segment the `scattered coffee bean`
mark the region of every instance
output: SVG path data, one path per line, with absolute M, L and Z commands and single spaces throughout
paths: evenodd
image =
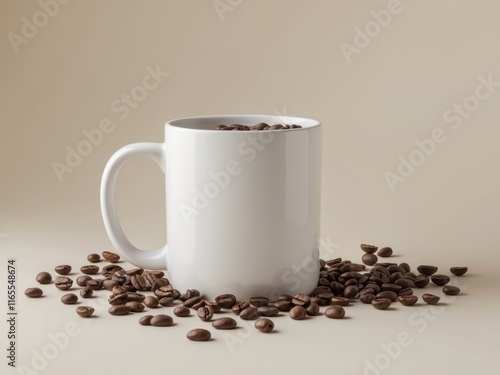
M 125 305 L 112 305 L 108 310 L 109 314 L 117 316 L 120 316 L 129 314 L 131 310 L 129 306 Z
M 466 267 L 452 267 L 451 266 L 450 271 L 453 275 L 459 276 L 463 276 L 468 270 L 468 268 Z
M 445 285 L 450 281 L 450 277 L 446 275 L 437 274 L 432 276 L 431 275 L 431 280 L 435 285 L 439 286 L 443 286 Z
M 398 296 L 395 292 L 391 291 L 383 291 L 381 292 L 376 294 L 376 298 L 379 299 L 388 299 L 392 302 L 394 302 L 396 301 Z
M 94 308 L 89 306 L 80 306 L 76 308 L 76 311 L 79 316 L 86 318 L 90 317 L 94 312 Z
M 131 292 L 127 292 L 126 295 L 128 301 L 132 301 L 143 302 L 145 301 L 146 296 L 140 293 Z
M 292 302 L 294 305 L 299 306 L 307 307 L 310 302 L 311 297 L 305 294 L 298 294 L 293 297 Z
M 72 267 L 68 265 L 60 265 L 55 267 L 55 272 L 61 275 L 66 275 L 70 273 L 72 269 Z
M 50 273 L 46 272 L 40 272 L 36 277 L 36 281 L 41 284 L 48 284 L 52 281 L 52 277 Z
M 277 307 L 271 306 L 262 306 L 256 309 L 259 316 L 269 317 L 273 317 L 278 315 L 280 311 Z
M 261 318 L 257 320 L 254 325 L 256 329 L 258 329 L 260 332 L 267 333 L 271 332 L 274 328 L 274 324 L 273 321 L 267 318 Z
M 307 314 L 306 310 L 303 306 L 297 305 L 298 306 L 294 306 L 289 312 L 289 316 L 294 320 L 301 320 L 305 318 Z
M 103 282 L 103 287 L 106 289 L 111 291 L 116 285 L 119 285 L 117 281 L 105 279 Z
M 343 293 L 344 297 L 353 299 L 354 298 L 358 295 L 359 291 L 359 289 L 358 287 L 353 285 L 350 285 L 345 288 Z
M 188 317 L 190 314 L 190 309 L 184 306 L 177 306 L 174 310 L 174 315 L 176 315 L 178 317 Z
M 230 294 L 224 294 L 216 297 L 215 300 L 222 308 L 228 309 L 232 308 L 235 304 L 236 302 L 236 298 L 234 295 Z
M 239 315 L 241 319 L 246 320 L 254 320 L 258 318 L 259 316 L 256 308 L 252 306 L 243 309 Z
M 218 303 L 210 301 L 204 300 L 206 306 L 211 306 L 213 309 L 214 313 L 219 313 L 222 309 L 220 305 Z
M 289 312 L 294 306 L 293 302 L 290 300 L 280 300 L 276 302 L 275 301 L 274 305 L 279 311 L 284 312 Z
M 87 286 L 87 281 L 92 280 L 92 277 L 87 275 L 82 275 L 84 276 L 79 276 L 76 280 L 77 285 L 81 287 L 83 287 Z
M 142 268 L 136 268 L 129 270 L 124 273 L 129 276 L 138 275 L 142 275 L 144 273 L 144 269 Z
M 429 284 L 430 280 L 430 278 L 426 276 L 422 276 L 424 277 L 416 277 L 414 280 L 415 285 L 419 288 L 423 288 L 427 286 Z
M 111 263 L 116 263 L 120 260 L 120 256 L 117 254 L 109 251 L 106 251 L 102 252 L 102 255 L 105 260 Z
M 43 291 L 39 288 L 35 288 L 37 287 L 33 288 L 29 288 L 24 291 L 25 295 L 30 298 L 38 298 L 42 296 L 43 295 Z
M 87 255 L 87 260 L 91 263 L 96 263 L 100 262 L 101 259 L 99 254 L 95 253 L 94 253 Z
M 71 288 L 73 283 L 73 282 L 70 278 L 66 277 L 59 277 L 55 279 L 54 283 L 57 288 L 61 290 L 67 290 Z
M 309 316 L 316 316 L 319 314 L 320 308 L 318 304 L 313 302 L 312 302 L 307 306 L 306 310 L 306 314 Z
M 443 287 L 443 290 L 442 290 L 445 295 L 450 295 L 454 296 L 459 294 L 460 293 L 460 289 L 458 287 L 449 285 L 447 285 Z
M 164 314 L 158 314 L 160 315 L 153 316 L 150 321 L 150 324 L 153 326 L 164 327 L 168 327 L 173 325 L 173 320 L 171 316 Z
M 190 330 L 186 335 L 187 339 L 188 339 L 192 341 L 206 341 L 210 340 L 211 336 L 211 332 L 205 329 L 198 328 L 196 329 Z
M 440 297 L 435 295 L 426 293 L 422 295 L 422 298 L 427 304 L 434 305 L 438 303 L 440 299 Z
M 377 253 L 378 256 L 383 257 L 389 257 L 393 255 L 393 251 L 391 247 L 384 247 L 380 249 L 379 249 Z
M 372 254 L 376 252 L 378 248 L 377 246 L 366 244 L 361 244 L 360 246 L 362 250 L 366 253 Z
M 184 306 L 192 308 L 190 307 L 192 307 L 196 304 L 202 301 L 202 298 L 200 296 L 196 296 L 191 298 L 190 298 L 184 302 Z
M 349 298 L 336 296 L 331 298 L 331 304 L 334 305 L 346 306 L 350 304 L 351 303 L 351 299 Z
M 203 321 L 210 321 L 212 318 L 214 314 L 213 308 L 210 306 L 203 306 L 205 307 L 201 307 L 197 310 L 197 314 L 199 318 Z M 244 319 L 243 316 L 242 319 Z M 241 313 L 240 316 L 241 318 Z
M 125 305 L 129 307 L 131 312 L 140 312 L 144 311 L 145 307 L 144 304 L 136 301 L 130 301 L 125 303 Z
M 151 325 L 151 321 L 153 317 L 152 315 L 144 315 L 139 319 L 139 323 L 142 325 Z
M 212 326 L 217 329 L 222 330 L 227 330 L 236 328 L 237 324 L 237 322 L 233 319 L 229 317 L 224 317 L 215 320 L 212 322 Z
M 159 301 L 156 297 L 152 296 L 147 296 L 144 300 L 143 302 L 147 307 L 152 308 L 157 308 L 159 305 Z
M 129 301 L 127 293 L 121 293 L 123 294 L 113 295 L 108 299 L 108 303 L 111 305 L 123 305 L 127 302 Z
M 238 304 L 237 304 L 232 307 L 231 309 L 234 314 L 239 315 L 240 315 L 241 311 L 242 311 L 247 308 L 250 307 L 250 303 L 248 302 L 243 302 Z
M 426 276 L 430 276 L 437 272 L 438 268 L 439 267 L 428 265 L 421 265 L 417 267 L 417 271 Z
M 388 308 L 389 308 L 392 303 L 391 299 L 387 298 L 377 298 L 371 302 L 372 306 L 380 310 L 384 310 Z
M 98 290 L 102 289 L 103 285 L 103 282 L 99 280 L 95 279 L 91 279 L 86 282 L 86 286 L 87 286 L 94 290 Z
M 340 319 L 344 318 L 345 314 L 345 310 L 342 306 L 336 305 L 337 306 L 332 306 L 328 307 L 325 311 L 325 316 L 332 319 Z
M 154 291 L 155 296 L 156 296 L 159 298 L 168 297 L 172 297 L 173 293 L 173 287 L 170 285 L 166 285 L 168 286 L 162 286 L 158 288 Z
M 376 299 L 376 297 L 374 294 L 368 293 L 362 293 L 364 294 L 360 294 L 360 301 L 366 304 L 371 304 L 374 299 Z
M 86 287 L 80 290 L 80 294 L 82 298 L 88 298 L 92 297 L 93 293 L 93 289 L 89 287 Z
M 159 304 L 164 307 L 168 307 L 173 305 L 175 301 L 172 297 L 164 297 L 160 299 L 159 300 Z
M 103 267 L 101 272 L 103 276 L 113 276 L 114 273 L 119 271 L 123 271 L 125 270 L 121 267 L 115 264 L 111 264 L 104 267 Z
M 362 262 L 366 265 L 371 266 L 377 263 L 378 259 L 377 255 L 370 253 L 365 253 L 362 257 Z
M 66 294 L 61 297 L 61 302 L 64 304 L 74 304 L 78 302 L 78 298 L 76 294 L 70 293 Z
M 80 269 L 81 272 L 87 275 L 93 275 L 98 273 L 99 271 L 99 267 L 94 265 L 84 265 L 86 266 L 82 266 Z
M 413 295 L 400 295 L 399 297 L 398 295 L 398 300 L 402 305 L 407 306 L 411 306 L 415 304 L 418 300 L 418 297 Z
M 255 307 L 259 308 L 257 307 L 267 306 L 269 302 L 269 299 L 265 297 L 252 297 L 251 299 L 250 297 L 249 303 Z

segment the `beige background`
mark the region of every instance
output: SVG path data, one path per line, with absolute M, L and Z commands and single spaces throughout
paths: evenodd
M 409 331 L 413 343 L 392 361 L 383 374 L 417 373 L 429 369 L 459 374 L 482 370 L 490 374 L 500 370 L 493 351 L 499 345 L 498 282 L 494 277 L 500 259 L 497 236 L 500 219 L 499 187 L 500 86 L 455 130 L 443 120 L 443 113 L 474 93 L 480 76 L 500 81 L 498 1 L 401 0 L 401 12 L 348 62 L 341 50 L 342 43 L 354 44 L 355 28 L 364 29 L 374 19 L 370 12 L 386 9 L 389 1 L 222 0 L 229 9 L 220 19 L 211 1 L 74 1 L 60 8 L 16 54 L 8 35 L 22 33 L 23 16 L 30 20 L 42 9 L 35 1 L 0 2 L 1 67 L 0 72 L 0 260 L 17 257 L 19 291 L 34 284 L 33 275 L 58 263 L 83 264 L 86 254 L 111 247 L 101 221 L 98 194 L 103 166 L 115 150 L 134 141 L 162 141 L 164 121 L 181 116 L 223 113 L 255 113 L 288 114 L 317 118 L 324 123 L 322 253 L 358 260 L 360 241 L 392 246 L 401 258 L 413 265 L 433 262 L 444 272 L 452 265 L 469 265 L 470 275 L 460 281 L 465 294 L 444 308 L 421 334 L 410 322 L 414 310 L 400 309 L 385 314 L 363 305 L 347 310 L 351 319 L 340 322 L 317 318 L 305 323 L 278 318 L 281 333 L 267 337 L 243 328 L 233 354 L 220 334 L 212 344 L 193 345 L 181 338 L 195 320 L 172 327 L 171 331 L 146 330 L 134 323 L 137 318 L 129 315 L 130 325 L 109 318 L 103 309 L 102 318 L 81 324 L 72 310 L 54 302 L 60 294 L 47 287 L 47 297 L 37 302 L 20 298 L 18 363 L 29 366 L 34 351 L 49 343 L 48 334 L 59 332 L 67 322 L 76 321 L 82 331 L 39 373 L 62 374 L 83 354 L 95 359 L 84 371 L 101 371 L 114 367 L 108 344 L 128 359 L 137 356 L 126 368 L 168 368 L 176 372 L 190 364 L 196 370 L 220 368 L 221 374 L 269 372 L 281 366 L 289 373 L 318 370 L 351 374 L 363 374 L 366 359 L 373 361 L 382 350 L 380 345 L 395 339 L 400 332 Z M 125 167 L 119 179 L 118 206 L 123 226 L 133 242 L 142 247 L 155 248 L 165 241 L 163 176 L 151 161 L 135 160 Z M 383 174 L 397 171 L 400 155 L 406 158 L 416 149 L 415 140 L 429 138 L 435 128 L 442 128 L 448 138 L 392 193 Z M 97 128 L 102 118 L 112 119 L 114 130 L 60 182 L 50 165 L 55 161 L 64 163 L 68 146 L 74 148 L 84 139 L 82 131 Z M 112 103 L 141 83 L 148 65 L 170 74 L 123 120 L 112 109 Z M 1 271 L 0 295 L 4 297 L 6 273 Z M 2 373 L 7 367 L 2 357 Z

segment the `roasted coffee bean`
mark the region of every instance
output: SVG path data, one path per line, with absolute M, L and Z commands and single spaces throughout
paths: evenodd
M 442 290 L 445 295 L 450 295 L 454 296 L 459 294 L 460 293 L 460 289 L 458 287 L 449 285 L 446 285 Z
M 390 307 L 391 303 L 392 303 L 391 299 L 387 298 L 375 298 L 371 303 L 373 307 L 380 310 L 384 310 Z
M 199 302 L 201 302 L 203 300 L 200 296 L 197 296 L 190 298 L 183 303 L 184 305 L 184 306 L 192 308 L 190 307 L 192 307 Z
M 411 306 L 415 304 L 418 300 L 418 297 L 413 295 L 405 295 L 401 296 L 398 296 L 398 300 L 402 305 L 407 306 Z
M 371 266 L 377 263 L 378 259 L 377 255 L 370 253 L 364 253 L 362 257 L 362 262 L 366 265 Z
M 366 269 L 366 266 L 362 264 L 353 263 L 349 263 L 344 265 L 340 269 L 342 273 L 347 272 L 358 272 L 362 271 Z
M 76 308 L 76 311 L 79 316 L 86 318 L 90 317 L 94 312 L 94 308 L 93 308 L 89 306 L 80 306 Z
M 193 308 L 191 309 L 197 310 L 202 307 L 205 307 L 206 306 L 206 302 L 203 298 L 202 300 L 190 307 Z
M 36 281 L 41 284 L 48 284 L 52 281 L 52 277 L 50 273 L 46 272 L 40 272 L 36 277 Z
M 203 306 L 205 307 L 201 307 L 197 310 L 197 314 L 199 318 L 203 321 L 210 321 L 212 318 L 214 314 L 213 308 L 210 306 Z
M 261 318 L 257 320 L 254 325 L 256 329 L 260 331 L 260 332 L 267 333 L 271 332 L 274 328 L 274 324 L 272 320 L 265 318 Z
M 143 303 L 148 307 L 151 308 L 155 308 L 159 306 L 159 301 L 156 297 L 152 296 L 148 296 L 144 299 Z
M 382 284 L 381 286 L 381 290 L 384 291 L 392 291 L 396 293 L 397 293 L 402 290 L 402 287 L 398 285 L 394 284 Z
M 318 304 L 313 302 L 312 302 L 307 306 L 306 310 L 306 314 L 309 316 L 315 316 L 319 314 L 320 308 Z
M 61 275 L 67 275 L 71 272 L 72 268 L 71 266 L 67 265 L 60 265 L 55 267 L 55 272 Z
M 168 285 L 166 286 L 162 286 L 158 288 L 154 291 L 155 296 L 156 296 L 159 298 L 167 297 L 171 297 L 173 293 L 173 287 L 172 285 Z
M 164 307 L 168 307 L 173 305 L 175 301 L 174 300 L 172 297 L 164 297 L 160 299 L 159 300 L 159 304 Z
M 436 273 L 438 269 L 438 267 L 429 265 L 421 265 L 417 267 L 417 271 L 426 276 L 430 276 Z
M 335 295 L 336 294 L 329 292 L 325 292 L 327 293 L 320 293 L 316 295 L 316 297 L 326 302 L 329 302 Z M 312 302 L 312 297 L 311 300 Z
M 104 282 L 96 279 L 91 279 L 86 282 L 86 285 L 94 290 L 98 290 L 102 289 L 103 283 Z
M 222 308 L 228 309 L 232 308 L 235 304 L 236 302 L 236 298 L 234 295 L 230 294 L 224 294 L 216 297 L 215 300 Z
M 422 276 L 424 277 L 419 277 L 415 278 L 414 282 L 416 286 L 416 287 L 420 288 L 424 288 L 425 287 L 429 284 L 430 280 L 430 278 L 426 276 Z
M 357 280 L 355 279 L 349 279 L 351 280 L 347 280 L 347 282 L 345 284 L 346 287 L 351 286 L 351 285 L 358 286 L 359 284 Z
M 395 264 L 388 266 L 387 269 L 388 270 L 390 274 L 397 273 L 404 274 L 406 272 L 405 269 Z
M 147 289 L 146 285 L 146 281 L 144 277 L 138 274 L 131 276 L 131 282 L 134 287 L 139 291 L 145 290 Z
M 111 275 L 111 279 L 111 280 L 116 281 L 119 285 L 123 285 L 127 283 L 129 283 L 129 276 L 126 275 L 124 270 L 119 270 L 115 272 Z M 110 276 L 110 275 L 105 276 L 109 278 Z
M 222 330 L 228 330 L 236 328 L 237 324 L 237 322 L 233 319 L 229 317 L 224 317 L 215 320 L 212 322 L 212 326 L 217 329 Z
M 143 303 L 138 302 L 134 301 L 130 301 L 125 303 L 125 305 L 129 307 L 131 312 L 140 312 L 144 311 L 145 307 Z
M 327 301 L 326 300 L 318 297 L 311 297 L 310 304 L 313 303 L 315 303 L 319 305 L 320 306 L 325 306 L 333 297 L 329 298 L 331 299 Z
M 269 302 L 269 299 L 265 297 L 253 297 L 249 299 L 249 303 L 255 307 L 267 306 Z
M 392 302 L 394 302 L 396 301 L 398 296 L 397 295 L 395 292 L 391 291 L 382 291 L 382 292 L 376 294 L 377 299 L 388 299 Z
M 377 254 L 381 257 L 389 257 L 393 255 L 393 251 L 391 247 L 382 247 L 382 248 L 378 250 Z
M 410 272 L 411 270 L 411 268 L 408 263 L 403 263 L 405 262 L 401 263 L 398 265 L 406 271 L 406 272 Z
M 138 275 L 142 275 L 144 273 L 144 269 L 142 268 L 136 268 L 128 270 L 125 273 L 125 275 L 129 276 Z
M 190 309 L 184 306 L 177 306 L 174 310 L 174 314 L 179 317 L 188 317 L 190 314 Z
M 108 310 L 109 314 L 118 316 L 125 315 L 129 314 L 131 310 L 129 306 L 125 305 L 113 305 L 115 306 L 111 306 Z
M 259 316 L 256 308 L 252 306 L 243 309 L 239 315 L 241 319 L 246 320 L 254 320 L 258 318 Z
M 179 298 L 181 294 L 177 289 L 173 289 L 172 294 L 172 298 L 174 298 L 174 300 L 180 299 Z
M 345 314 L 345 311 L 343 307 L 341 306 L 335 305 L 337 306 L 332 306 L 328 307 L 325 311 L 325 315 L 327 318 L 336 319 L 340 319 L 344 318 Z
M 76 280 L 77 285 L 81 287 L 83 287 L 87 286 L 87 281 L 92 280 L 92 277 L 87 275 L 82 275 L 84 276 L 79 276 Z
M 84 288 L 80 290 L 80 294 L 82 298 L 88 298 L 92 297 L 93 293 L 93 289 L 89 287 L 84 287 Z
M 399 293 L 398 291 L 398 296 L 413 295 L 413 290 L 410 288 L 406 288 L 402 289 Z
M 87 260 L 91 263 L 96 263 L 100 262 L 101 258 L 99 254 L 93 253 L 92 253 L 87 256 Z
M 220 305 L 218 303 L 210 301 L 204 300 L 206 306 L 211 306 L 213 309 L 214 313 L 219 313 L 222 309 Z
M 78 298 L 76 294 L 70 293 L 66 294 L 61 297 L 61 302 L 64 304 L 74 304 L 78 302 Z
M 86 266 L 82 266 L 80 269 L 81 272 L 87 275 L 93 275 L 98 273 L 99 271 L 99 267 L 94 265 L 84 265 Z
M 275 302 L 274 305 L 280 311 L 285 312 L 289 312 L 294 306 L 294 305 L 292 301 L 285 300 L 282 300 Z
M 153 316 L 153 317 L 150 321 L 151 326 L 164 327 L 168 327 L 173 325 L 173 320 L 171 316 L 164 314 L 158 314 L 160 315 Z
M 37 287 L 33 288 L 29 288 L 24 291 L 25 295 L 30 298 L 38 298 L 42 296 L 43 295 L 43 291 L 39 288 L 35 288 Z
M 411 280 L 402 278 L 395 281 L 394 284 L 401 287 L 401 289 L 410 288 L 410 287 L 414 287 L 416 286 L 414 282 Z
M 301 320 L 305 318 L 307 314 L 306 310 L 303 306 L 297 305 L 296 304 L 289 312 L 289 316 L 294 320 Z
M 153 317 L 152 315 L 144 315 L 139 319 L 139 323 L 142 325 L 151 325 L 151 321 Z
M 333 305 L 346 306 L 350 304 L 351 302 L 351 298 L 341 297 L 338 296 L 336 297 L 331 298 L 331 304 Z
M 372 254 L 376 252 L 378 248 L 377 246 L 366 244 L 361 244 L 360 246 L 363 251 L 367 253 Z
M 435 285 L 439 286 L 443 286 L 445 285 L 450 281 L 450 277 L 446 275 L 437 274 L 432 276 L 431 275 L 431 280 Z
M 374 294 L 368 293 L 362 293 L 364 294 L 360 294 L 360 301 L 366 304 L 371 304 L 374 299 L 376 299 L 376 297 Z
M 357 286 L 351 285 L 349 286 L 348 286 L 344 289 L 343 296 L 347 298 L 355 298 L 359 292 L 359 288 Z
M 438 303 L 440 299 L 440 297 L 435 295 L 426 293 L 422 295 L 422 298 L 427 304 L 434 305 Z
M 277 297 L 277 301 L 291 301 L 293 300 L 293 296 L 292 296 L 288 294 L 281 294 Z
M 146 296 L 140 293 L 131 292 L 127 292 L 127 297 L 128 301 L 131 301 L 144 302 Z
M 122 294 L 127 293 L 127 288 L 126 290 L 123 286 L 117 285 L 114 288 L 113 286 L 112 292 L 113 294 L 118 295 Z
M 106 251 L 102 252 L 102 255 L 105 260 L 111 263 L 116 263 L 120 260 L 120 256 L 117 254 L 109 251 Z
M 298 294 L 293 297 L 292 302 L 294 305 L 299 306 L 307 307 L 307 306 L 310 302 L 310 296 L 309 296 L 305 294 Z
M 468 270 L 468 268 L 466 267 L 452 267 L 451 266 L 450 271 L 453 275 L 459 276 L 463 276 Z
M 196 329 L 191 330 L 186 334 L 186 338 L 190 340 L 191 341 L 206 341 L 210 340 L 211 336 L 211 332 L 205 329 L 198 328 Z
M 125 303 L 129 301 L 127 294 L 128 293 L 121 293 L 123 294 L 113 295 L 108 299 L 108 303 L 111 305 L 124 305 Z
M 239 315 L 240 315 L 241 311 L 251 306 L 249 302 L 243 302 L 238 304 L 237 304 L 232 307 L 231 309 L 234 314 Z
M 122 267 L 121 267 L 115 264 L 111 264 L 104 267 L 103 267 L 101 272 L 103 276 L 113 276 L 114 273 L 120 271 L 126 272 L 125 271 Z
M 257 308 L 257 312 L 259 316 L 269 317 L 273 317 L 278 315 L 280 311 L 277 307 L 267 306 L 262 306 Z
M 152 283 L 151 281 L 148 277 L 144 277 L 146 283 L 146 287 L 149 288 L 154 292 L 158 289 L 162 287 L 170 286 L 170 283 L 168 279 L 164 278 L 156 278 Z M 171 291 L 173 292 L 173 285 Z
M 55 279 L 54 283 L 57 288 L 61 290 L 67 290 L 71 288 L 73 283 L 73 282 L 70 278 L 66 277 L 59 277 Z

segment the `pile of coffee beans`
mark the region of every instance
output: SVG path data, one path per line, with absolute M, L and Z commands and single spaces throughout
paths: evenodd
M 272 130 L 278 130 L 293 129 L 302 128 L 302 126 L 294 124 L 291 125 L 287 124 L 277 124 L 271 125 L 264 123 L 260 123 L 252 126 L 241 125 L 239 124 L 223 125 L 219 125 L 215 128 L 216 130 L 231 131 L 251 131 Z
M 91 253 L 86 259 L 93 264 L 80 266 L 81 275 L 75 279 L 82 299 L 93 297 L 95 291 L 105 290 L 111 293 L 108 297 L 109 315 L 118 316 L 171 307 L 176 318 L 197 316 L 200 322 L 210 323 L 215 330 L 234 330 L 238 325 L 236 320 L 226 316 L 217 318 L 217 314 L 227 311 L 244 320 L 255 321 L 254 327 L 265 334 L 274 330 L 274 323 L 270 318 L 285 314 L 294 320 L 302 320 L 320 315 L 324 306 L 323 316 L 330 319 L 343 319 L 347 313 L 345 308 L 358 300 L 362 303 L 369 304 L 378 310 L 385 310 L 398 301 L 401 306 L 412 306 L 418 303 L 419 298 L 414 294 L 415 290 L 425 288 L 431 283 L 442 288 L 443 295 L 457 296 L 460 292 L 459 288 L 448 284 L 452 278 L 444 274 L 437 274 L 438 267 L 430 265 L 419 265 L 414 273 L 408 263 L 378 262 L 378 257 L 388 258 L 394 254 L 390 247 L 379 248 L 373 245 L 361 244 L 362 255 L 361 260 L 363 264 L 340 259 L 320 260 L 320 272 L 317 286 L 310 295 L 303 294 L 291 295 L 281 294 L 272 301 L 268 297 L 256 296 L 246 301 L 239 301 L 235 295 L 228 293 L 217 296 L 214 301 L 208 301 L 197 289 L 189 289 L 182 293 L 174 287 L 162 272 L 135 268 L 126 270 L 119 265 L 120 256 L 107 250 L 101 254 Z M 73 290 L 73 279 L 69 277 L 72 267 L 68 265 L 57 265 L 54 270 L 59 275 L 53 282 L 55 287 L 62 291 Z M 144 326 L 167 327 L 174 325 L 173 317 L 164 313 L 155 315 L 147 314 L 139 317 L 139 324 Z M 190 341 L 209 341 L 213 335 L 205 328 L 196 328 L 185 334 Z M 93 307 L 84 305 L 76 307 L 76 313 L 83 318 L 92 317 L 95 311 Z M 44 271 L 36 275 L 36 281 L 43 286 L 52 283 L 52 274 Z M 75 305 L 79 299 L 76 293 L 66 293 L 61 298 L 62 304 Z M 37 298 L 43 296 L 43 290 L 36 286 L 25 290 L 26 297 Z M 441 297 L 425 292 L 421 298 L 427 304 L 436 305 Z M 451 274 L 458 277 L 462 276 L 468 271 L 467 267 L 450 267 Z M 95 264 L 101 262 L 109 263 L 101 268 Z M 367 266 L 373 267 L 367 271 Z M 91 277 L 100 274 L 98 278 Z

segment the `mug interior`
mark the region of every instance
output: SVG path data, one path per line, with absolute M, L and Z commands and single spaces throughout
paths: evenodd
M 259 115 L 252 114 L 248 115 L 217 115 L 199 116 L 175 119 L 166 123 L 167 126 L 171 126 L 179 128 L 195 130 L 214 131 L 221 132 L 214 129 L 219 125 L 228 125 L 237 124 L 249 126 L 257 125 L 259 123 L 266 123 L 270 125 L 279 124 L 286 125 L 286 124 L 290 125 L 294 124 L 299 125 L 303 128 L 301 129 L 314 127 L 320 125 L 319 121 L 312 119 L 297 117 L 273 115 Z M 280 129 L 279 132 L 288 131 L 301 131 L 300 127 L 295 129 Z M 266 132 L 270 130 L 262 130 Z M 227 134 L 229 132 L 223 132 Z

